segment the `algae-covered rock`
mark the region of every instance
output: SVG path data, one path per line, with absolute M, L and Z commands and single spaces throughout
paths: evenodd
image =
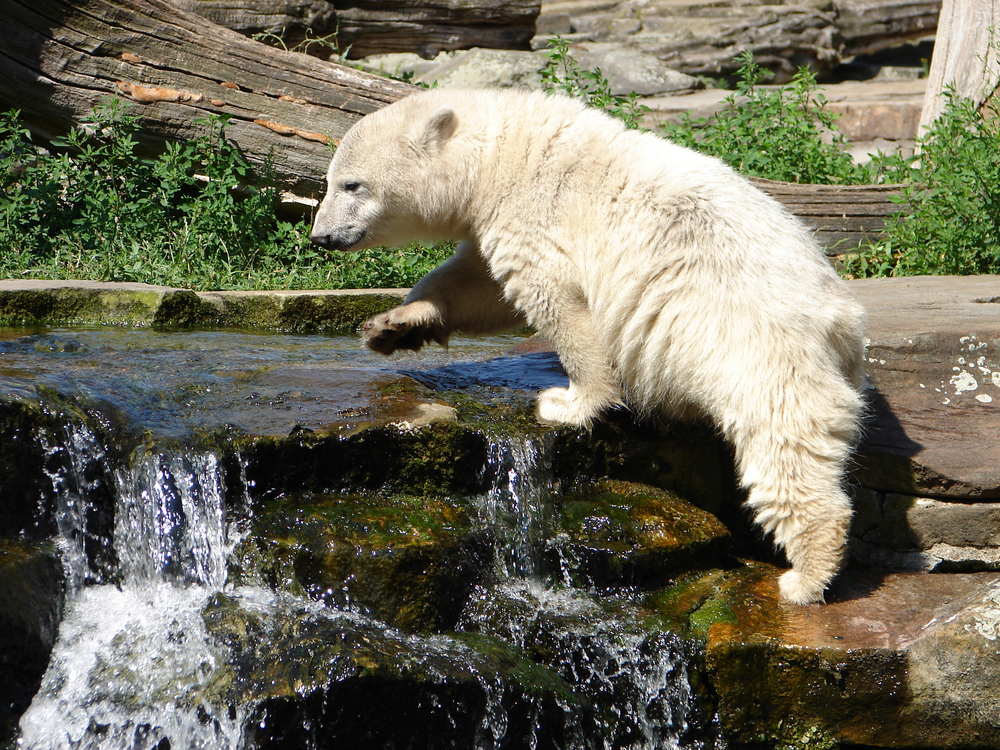
M 465 507 L 446 499 L 369 495 L 327 495 L 323 496 L 294 496 L 270 504 L 254 517 L 251 535 L 238 552 L 246 567 L 237 576 L 250 579 L 255 573 L 271 586 L 309 595 L 328 603 L 359 607 L 387 622 L 407 630 L 439 630 L 452 628 L 470 590 L 485 572 L 489 549 L 483 533 L 473 531 Z
M 560 533 L 552 544 L 552 551 L 558 555 L 567 574 L 578 583 L 601 586 L 662 584 L 665 578 L 680 571 L 716 565 L 724 561 L 730 534 L 718 519 L 671 493 L 648 486 L 630 482 L 605 480 L 577 492 L 562 496 L 557 502 L 561 514 Z
M 254 748 L 338 747 L 376 748 L 477 747 L 489 736 L 501 747 L 560 746 L 567 716 L 586 711 L 565 681 L 497 640 L 466 634 L 421 637 L 404 635 L 368 618 L 243 590 L 237 596 L 215 595 L 202 614 L 208 631 L 228 653 L 228 663 L 217 672 L 204 697 L 210 703 L 252 706 L 245 725 Z
M 0 683 L 0 746 L 13 737 L 19 718 L 30 702 L 41 682 L 55 638 L 63 607 L 64 588 L 62 568 L 55 550 L 49 545 L 34 545 L 0 540 L 0 674 L 4 675 Z

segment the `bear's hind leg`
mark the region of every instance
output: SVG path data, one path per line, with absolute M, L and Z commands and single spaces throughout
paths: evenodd
M 750 490 L 747 502 L 756 520 L 785 552 L 793 568 L 779 578 L 781 599 L 798 604 L 822 601 L 824 591 L 841 567 L 852 511 L 850 501 L 842 486 L 844 466 L 854 441 L 859 402 L 856 394 L 844 383 L 842 387 L 843 399 L 820 419 L 802 419 L 800 414 L 788 424 L 781 424 L 781 414 L 795 413 L 793 409 L 776 409 L 766 429 L 749 431 L 733 436 L 743 484 Z

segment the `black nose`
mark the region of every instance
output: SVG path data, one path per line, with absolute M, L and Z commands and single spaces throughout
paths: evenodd
M 330 245 L 331 238 L 329 234 L 310 234 L 310 241 L 314 244 L 326 248 L 328 248 Z

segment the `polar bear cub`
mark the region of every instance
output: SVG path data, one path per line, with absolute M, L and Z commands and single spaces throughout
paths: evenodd
M 570 379 L 568 388 L 548 388 L 538 397 L 537 414 L 544 421 L 587 427 L 606 408 L 625 403 L 642 412 L 708 417 L 734 446 L 738 471 L 756 521 L 783 547 L 793 567 L 778 579 L 782 598 L 797 603 L 817 602 L 840 566 L 852 507 L 842 487 L 844 465 L 856 437 L 861 401 L 863 314 L 804 227 L 777 203 L 719 161 L 651 135 L 628 130 L 611 118 L 567 98 L 534 92 L 437 90 L 412 95 L 359 120 L 345 136 L 329 167 L 327 192 L 316 216 L 312 239 L 327 248 L 345 250 L 398 245 L 417 239 L 461 241 L 453 256 L 418 282 L 403 304 L 364 323 L 362 336 L 369 347 L 384 354 L 447 340 L 451 332 L 486 333 L 528 322 L 552 342 Z

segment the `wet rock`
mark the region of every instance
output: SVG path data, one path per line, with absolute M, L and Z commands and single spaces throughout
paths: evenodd
M 715 517 L 672 494 L 649 486 L 619 481 L 603 481 L 582 491 L 559 497 L 556 503 L 561 516 L 556 537 L 550 541 L 550 553 L 557 557 L 564 574 L 578 585 L 621 586 L 660 584 L 667 577 L 679 571 L 716 566 L 725 560 L 730 533 Z
M 632 602 L 621 598 L 593 595 L 580 590 L 535 580 L 515 580 L 477 589 L 459 623 L 463 629 L 487 634 L 513 644 L 564 678 L 593 703 L 595 725 L 585 736 L 599 739 L 613 747 L 718 747 L 717 725 L 712 720 L 714 702 L 702 692 L 703 653 L 696 644 L 660 627 L 661 623 L 644 617 Z
M 799 607 L 777 603 L 776 570 L 754 564 L 744 569 L 693 575 L 647 598 L 649 609 L 667 625 L 705 641 L 707 678 L 717 698 L 724 731 L 731 740 L 831 747 L 839 742 L 886 747 L 994 747 L 1000 739 L 1000 688 L 996 682 L 1000 573 L 877 576 L 852 569 L 837 580 L 825 606 Z
M 570 715 L 587 713 L 566 682 L 499 641 L 474 634 L 441 635 L 428 638 L 403 635 L 367 618 L 248 593 L 236 596 L 216 595 L 203 610 L 206 629 L 228 652 L 227 661 L 205 693 L 212 703 L 256 706 L 245 723 L 255 747 L 274 748 L 313 746 L 319 748 L 341 747 L 345 743 L 362 748 L 475 747 L 482 738 L 493 737 L 509 746 L 559 745 Z
M 331 604 L 359 609 L 404 630 L 438 631 L 453 628 L 467 595 L 488 569 L 489 549 L 483 532 L 474 532 L 466 508 L 444 499 L 347 495 L 318 497 L 291 496 L 254 512 L 251 532 L 236 553 L 235 581 L 264 582 L 273 588 L 304 594 Z
M 40 685 L 54 642 L 63 607 L 64 593 L 63 573 L 56 549 L 47 545 L 36 545 L 0 540 L 0 671 L 5 677 L 0 683 L 0 745 L 5 746 L 15 735 L 18 720 Z

